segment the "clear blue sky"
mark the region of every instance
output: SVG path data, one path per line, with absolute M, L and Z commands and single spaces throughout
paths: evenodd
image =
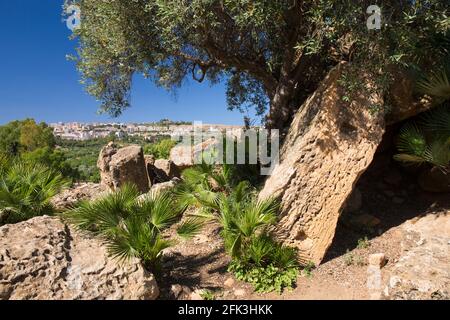
M 155 121 L 165 118 L 174 120 L 201 121 L 208 123 L 242 124 L 242 113 L 228 111 L 226 107 L 224 86 L 220 85 L 211 87 L 207 84 L 190 83 L 179 91 L 177 99 L 163 89 L 157 88 L 149 81 L 139 78 L 134 84 L 132 95 L 132 106 L 119 119 L 112 119 L 106 115 L 97 115 L 98 102 L 86 93 L 78 81 L 79 77 L 73 62 L 67 60 L 66 55 L 74 52 L 76 42 L 68 39 L 70 33 L 61 17 L 63 0 L 0 0 L 0 125 L 12 120 L 30 117 L 38 121 L 55 122 L 81 121 L 85 122 L 96 121 L 109 121 L 136 122 Z

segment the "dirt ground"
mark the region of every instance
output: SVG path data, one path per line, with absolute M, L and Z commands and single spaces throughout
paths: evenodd
M 167 252 L 164 260 L 163 275 L 160 281 L 161 299 L 199 299 L 199 290 L 208 290 L 214 294 L 215 299 L 240 300 L 257 299 L 367 299 L 371 298 L 367 286 L 368 256 L 374 253 L 384 253 L 388 260 L 381 273 L 383 285 L 388 283 L 394 269 L 405 253 L 405 246 L 408 236 L 404 226 L 413 220 L 427 215 L 439 215 L 450 218 L 450 194 L 436 194 L 423 192 L 418 186 L 413 176 L 393 162 L 390 157 L 381 155 L 374 162 L 358 183 L 357 188 L 362 196 L 360 209 L 353 213 L 343 212 L 339 222 L 334 240 L 322 264 L 309 273 L 302 271 L 295 288 L 280 295 L 275 293 L 265 294 L 255 294 L 251 285 L 236 280 L 227 270 L 227 266 L 230 261 L 229 257 L 225 254 L 219 233 L 221 228 L 215 224 L 210 224 L 197 236 L 192 240 L 180 243 Z M 355 224 L 353 220 L 361 221 L 361 216 L 370 217 L 369 222 Z M 445 259 L 449 262 L 450 250 L 444 246 Z

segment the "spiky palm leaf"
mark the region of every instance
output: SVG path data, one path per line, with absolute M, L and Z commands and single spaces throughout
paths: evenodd
M 160 231 L 162 231 L 166 229 L 178 221 L 180 217 L 184 210 L 177 205 L 170 193 L 166 192 L 159 193 L 151 192 L 148 196 L 143 199 L 138 205 L 133 206 L 133 213 L 140 216 L 144 217 L 150 224 Z
M 196 235 L 201 231 L 204 226 L 206 220 L 200 217 L 190 217 L 180 224 L 180 225 L 177 229 L 177 233 L 181 238 L 186 239 L 190 239 Z
M 158 230 L 147 223 L 144 217 L 140 216 L 132 216 L 125 220 L 123 224 L 117 227 L 115 236 L 111 238 L 108 246 L 108 250 L 111 256 L 118 259 L 120 261 L 125 261 L 134 258 L 140 258 L 145 265 L 150 268 L 157 268 L 161 258 L 163 250 L 171 246 L 172 242 L 162 239 Z
M 425 161 L 443 169 L 447 168 L 450 164 L 450 137 L 441 137 L 440 139 L 436 139 L 430 143 L 425 152 L 423 157 Z
M 408 164 L 421 164 L 428 163 L 443 168 L 447 168 L 450 164 L 450 113 L 448 106 L 444 105 L 424 114 L 419 121 L 423 130 L 422 130 L 413 122 L 409 122 L 402 128 L 397 141 L 397 148 L 401 153 L 394 156 L 395 160 Z
M 248 259 L 250 259 L 255 265 L 259 267 L 264 265 L 266 261 L 270 258 L 272 254 L 275 250 L 274 242 L 271 238 L 265 235 L 261 235 L 252 239 L 247 252 Z
M 51 198 L 55 196 L 60 190 L 68 185 L 68 181 L 63 178 L 61 174 L 40 164 L 27 164 L 20 161 L 13 164 L 4 165 L 0 178 L 0 212 L 2 212 L 0 224 L 5 223 L 15 223 L 35 216 L 46 215 L 50 215 L 54 213 L 54 209 L 51 203 Z
M 425 136 L 416 124 L 411 121 L 404 126 L 402 128 L 399 135 L 397 143 L 397 147 L 400 152 L 410 155 L 418 157 L 422 157 L 426 149 L 426 145 L 427 145 Z
M 421 123 L 426 131 L 428 131 L 434 134 L 450 137 L 450 105 L 445 104 L 441 106 L 434 109 L 429 112 L 425 113 L 422 118 Z
M 74 209 L 68 212 L 64 215 L 68 220 L 81 229 L 88 230 L 107 237 L 115 234 L 116 228 L 120 223 L 131 215 L 131 211 L 136 205 L 136 198 L 140 195 L 136 187 L 132 185 L 125 185 L 120 189 L 94 201 L 83 201 Z
M 92 231 L 103 238 L 108 244 L 109 251 L 112 256 L 121 260 L 125 260 L 136 257 L 140 258 L 145 265 L 150 268 L 157 268 L 163 250 L 172 244 L 171 242 L 161 238 L 160 233 L 178 221 L 184 210 L 176 202 L 170 193 L 151 193 L 141 199 L 135 185 L 125 185 L 120 189 L 92 202 L 83 202 L 76 208 L 66 213 L 64 217 L 81 229 Z
M 431 96 L 443 101 L 450 99 L 450 67 L 442 67 L 441 69 L 431 72 L 427 75 L 418 80 L 416 85 L 419 93 Z

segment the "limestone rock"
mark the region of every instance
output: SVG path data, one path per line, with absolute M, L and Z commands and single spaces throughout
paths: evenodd
M 31 299 L 44 300 L 73 300 L 110 299 L 114 300 L 131 299 L 156 299 L 159 294 L 158 286 L 153 275 L 144 269 L 138 260 L 120 264 L 107 256 L 107 250 L 98 239 L 75 230 L 64 224 L 57 218 L 43 216 L 13 225 L 6 225 L 0 228 L 0 299 L 25 300 Z
M 140 195 L 138 198 L 139 201 L 142 201 L 146 199 L 146 197 L 164 192 L 169 191 L 176 187 L 176 185 L 180 183 L 181 179 L 175 178 L 170 181 L 163 183 L 159 183 L 152 186 L 151 190 L 147 193 Z
M 235 291 L 233 292 L 235 296 L 240 297 L 242 297 L 246 295 L 246 291 L 243 289 L 235 289 L 237 290 L 233 290 Z
M 379 268 L 380 268 L 384 267 L 387 262 L 387 261 L 386 257 L 384 253 L 377 253 L 375 254 L 371 254 L 368 259 L 369 261 L 369 265 L 375 266 Z
M 154 165 L 156 160 L 154 156 L 152 155 L 144 155 L 144 160 L 146 165 Z
M 152 192 L 159 193 L 173 189 L 181 180 L 176 178 L 175 178 L 170 181 L 163 183 L 156 184 L 152 186 L 151 191 Z
M 225 279 L 224 286 L 227 287 L 233 287 L 235 283 L 234 279 L 230 277 L 230 279 L 229 277 L 226 281 Z
M 215 138 L 210 138 L 206 140 L 193 146 L 191 145 L 185 145 L 181 144 L 176 146 L 171 150 L 170 155 L 170 160 L 181 170 L 192 166 L 196 163 L 202 158 L 203 152 L 213 149 L 217 144 Z
M 381 221 L 377 218 L 369 214 L 365 213 L 360 215 L 354 216 L 350 218 L 350 223 L 353 227 L 361 229 L 364 228 L 371 228 L 375 227 L 381 223 Z
M 342 71 L 346 69 L 346 64 L 342 63 L 332 70 L 316 91 L 299 110 L 294 119 L 281 151 L 280 161 L 267 181 L 260 195 L 261 199 L 274 196 L 281 199 L 280 221 L 273 231 L 276 236 L 284 243 L 298 248 L 300 261 L 305 264 L 310 261 L 318 265 L 322 260 L 333 239 L 339 215 L 360 176 L 367 168 L 373 159 L 376 149 L 382 138 L 384 130 L 384 120 L 380 113 L 376 114 L 370 113 L 370 105 L 382 105 L 382 100 L 376 95 L 361 91 L 355 100 L 348 104 L 344 103 L 342 98 L 347 92 L 338 84 Z M 372 81 L 362 76 L 360 80 L 366 88 L 373 88 Z
M 391 299 L 411 300 L 422 299 L 433 299 L 446 300 L 450 299 L 450 261 L 449 257 L 450 235 L 450 210 L 446 211 L 427 215 L 423 217 L 413 219 L 405 223 L 402 227 L 403 231 L 402 252 L 400 257 L 390 272 L 390 277 L 386 286 L 385 294 Z
M 159 159 L 160 160 L 156 160 L 151 170 L 153 171 L 153 179 L 152 184 L 158 183 L 167 182 L 174 178 L 180 178 L 180 171 L 176 164 L 172 161 L 171 160 Z M 146 167 L 149 168 L 149 166 Z
M 197 301 L 199 301 L 204 300 L 202 296 L 204 292 L 204 290 L 203 290 L 198 289 L 193 292 L 192 292 L 190 296 L 190 300 Z
M 112 177 L 110 173 L 109 163 L 110 163 L 113 155 L 117 153 L 117 146 L 112 142 L 111 142 L 106 146 L 101 149 L 97 163 L 97 166 L 100 171 L 102 185 L 112 188 L 113 184 Z
M 176 165 L 180 168 L 183 169 L 193 166 L 192 152 L 192 148 L 191 146 L 183 145 L 180 145 L 173 147 L 170 153 L 170 160 Z
M 415 81 L 414 76 L 394 67 L 391 71 L 394 75 L 394 80 L 391 86 L 389 94 L 390 100 L 392 104 L 392 108 L 388 114 L 386 120 L 387 124 L 392 124 L 397 123 L 414 116 L 429 109 L 434 105 L 429 99 L 422 98 L 420 101 L 414 97 L 414 89 Z
M 175 284 L 171 286 L 170 292 L 173 298 L 177 299 L 178 300 L 190 300 L 192 293 L 191 289 L 188 287 L 183 285 L 177 284 Z
M 114 145 L 110 144 L 101 150 L 98 161 L 98 166 L 100 170 L 102 184 L 113 190 L 121 187 L 126 183 L 132 183 L 136 185 L 139 191 L 143 193 L 148 192 L 149 188 L 149 184 L 142 147 L 138 146 L 129 146 L 118 150 Z
M 57 211 L 63 211 L 71 208 L 78 202 L 82 200 L 94 200 L 108 192 L 108 189 L 103 186 L 104 185 L 93 183 L 77 183 L 72 187 L 63 191 L 51 199 L 51 202 Z

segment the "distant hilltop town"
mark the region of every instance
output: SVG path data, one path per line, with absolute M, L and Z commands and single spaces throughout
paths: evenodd
M 168 120 L 163 120 L 153 123 L 84 123 L 78 122 L 62 123 L 62 122 L 50 124 L 54 131 L 54 135 L 66 140 L 78 140 L 80 141 L 115 136 L 120 139 L 128 136 L 135 137 L 139 137 L 150 140 L 155 137 L 162 136 L 181 136 L 194 133 L 194 123 L 188 122 L 175 122 Z M 239 137 L 242 126 L 232 125 L 210 124 L 202 124 L 202 130 L 205 132 L 228 132 Z

